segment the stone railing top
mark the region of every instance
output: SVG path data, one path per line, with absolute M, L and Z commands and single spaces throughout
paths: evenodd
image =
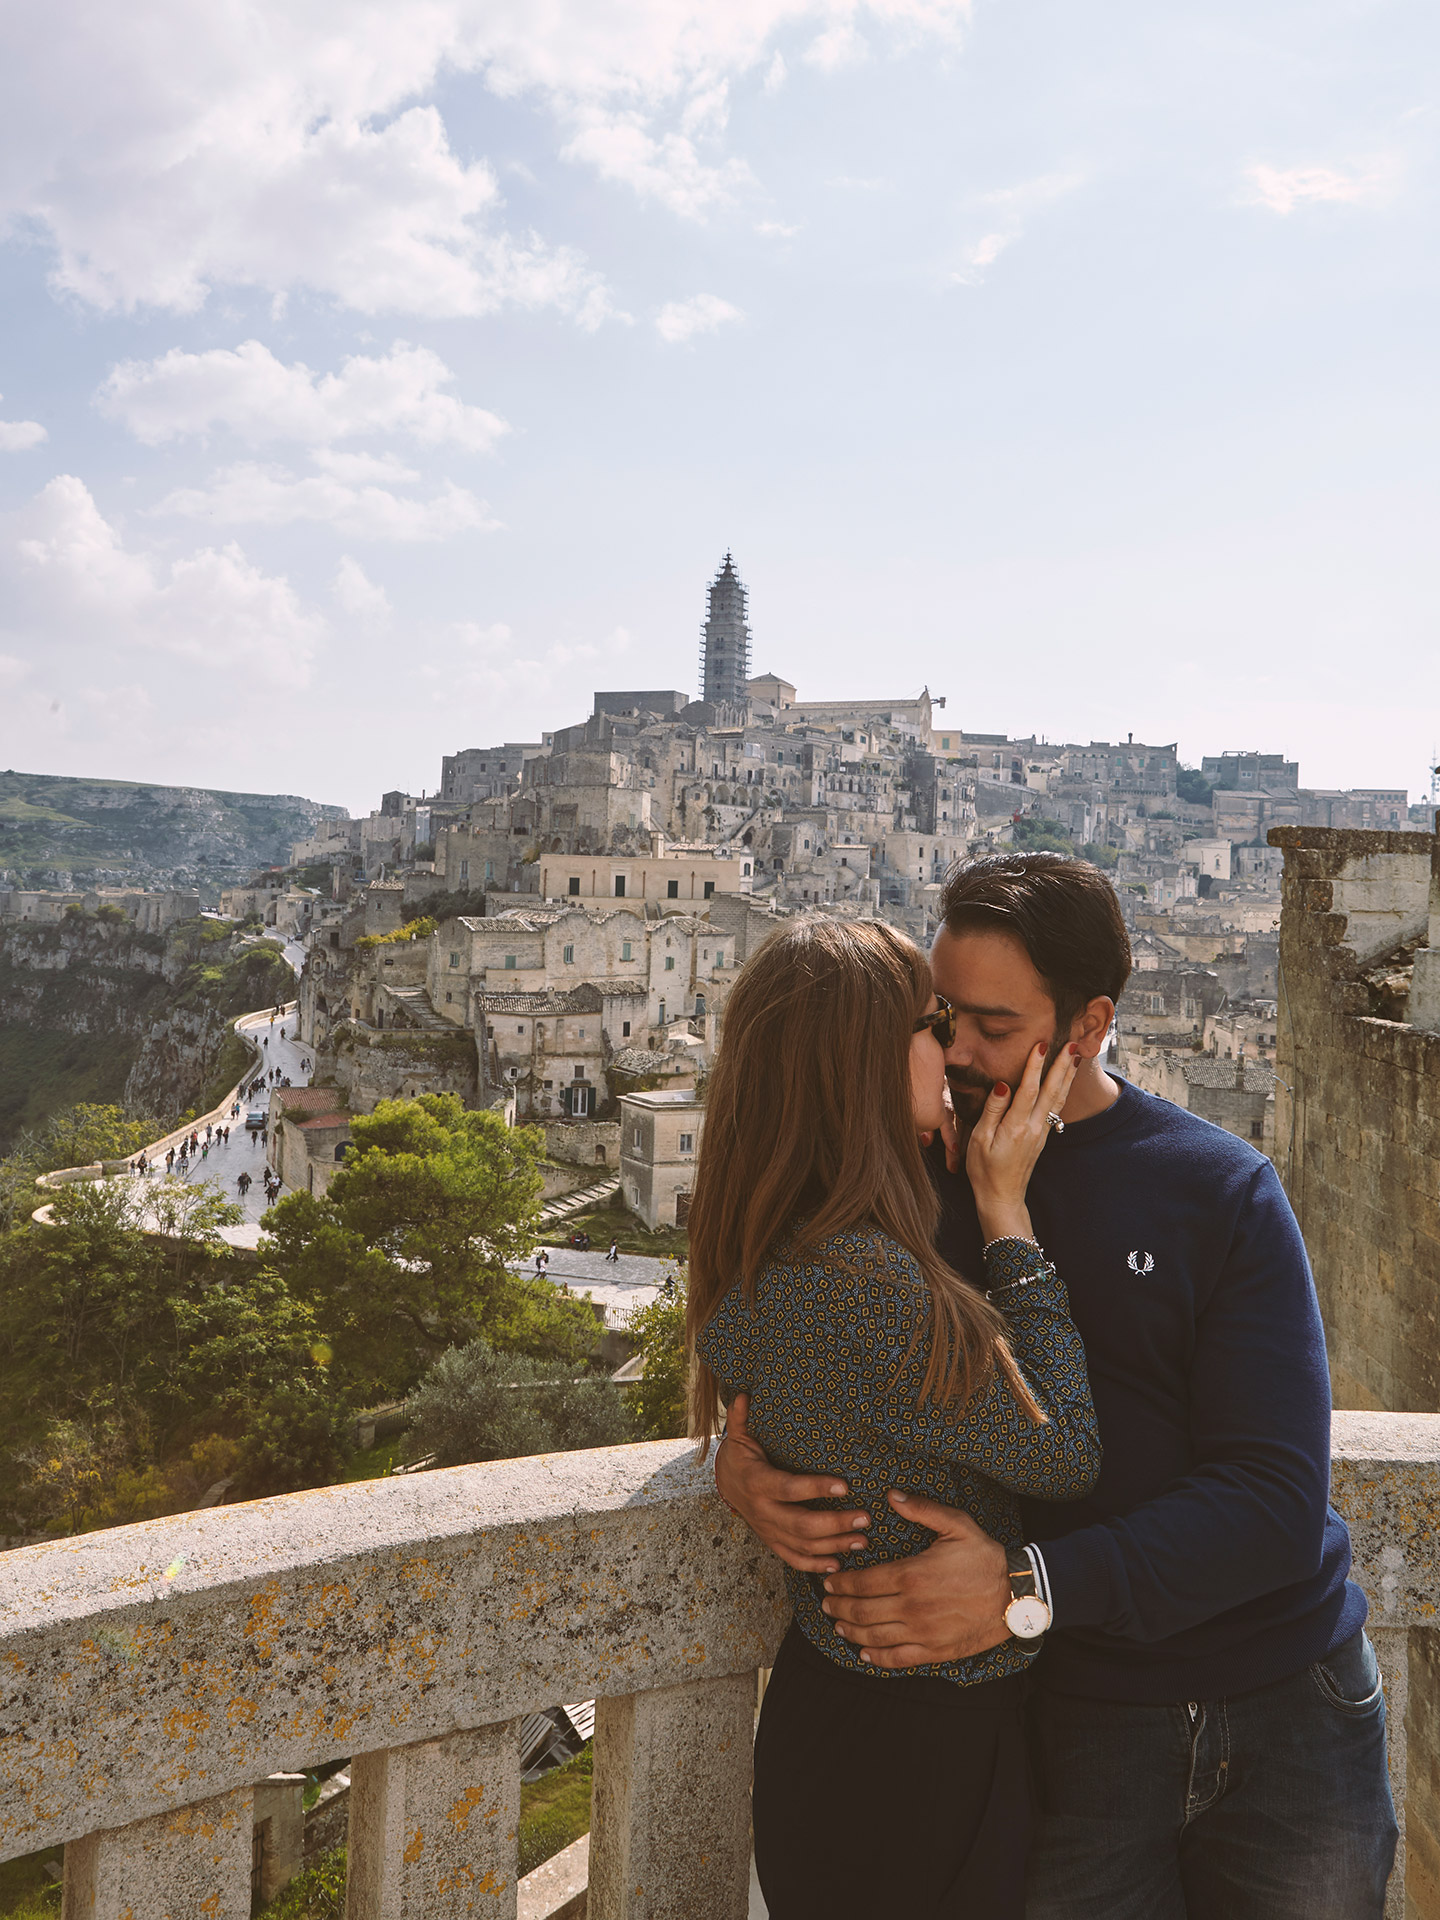
M 745 1671 L 768 1662 L 787 1617 L 779 1568 L 715 1497 L 708 1467 L 696 1467 L 692 1442 L 677 1441 L 547 1456 L 349 1485 L 183 1515 L 26 1548 L 0 1557 L 0 1859 L 187 1803 L 281 1772 L 507 1719 L 563 1700 L 626 1693 Z
M 689 1441 L 672 1441 L 511 1461 L 343 1486 L 199 1512 L 20 1549 L 0 1557 L 0 1859 L 134 1820 L 337 1756 L 362 1754 L 510 1719 L 561 1700 L 627 1694 L 735 1674 L 769 1663 L 788 1614 L 779 1566 L 725 1509 Z M 1404 1629 L 1440 1618 L 1440 1415 L 1338 1413 L 1334 1420 L 1333 1497 L 1352 1527 L 1356 1576 L 1371 1597 L 1374 1626 Z

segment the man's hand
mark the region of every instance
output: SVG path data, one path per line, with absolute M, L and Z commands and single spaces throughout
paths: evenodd
M 799 1571 L 831 1573 L 839 1571 L 838 1554 L 863 1548 L 870 1519 L 864 1511 L 813 1510 L 802 1503 L 819 1498 L 842 1498 L 849 1492 L 845 1482 L 830 1475 L 794 1475 L 771 1466 L 762 1448 L 747 1434 L 748 1395 L 737 1395 L 729 1408 L 725 1439 L 716 1456 L 715 1481 L 722 1498 L 787 1565 Z
M 845 1641 L 863 1649 L 862 1660 L 879 1668 L 896 1669 L 968 1658 L 1010 1638 L 1003 1616 L 1011 1597 L 1003 1547 L 989 1536 L 966 1514 L 919 1495 L 890 1492 L 893 1510 L 939 1535 L 931 1547 L 911 1558 L 840 1573 L 826 1580 L 824 1609 Z

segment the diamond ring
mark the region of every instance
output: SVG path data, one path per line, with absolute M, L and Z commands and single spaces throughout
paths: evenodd
M 1050 1111 L 1047 1115 L 1047 1124 L 1057 1134 L 1063 1134 L 1065 1127 L 1065 1123 L 1059 1114 Z

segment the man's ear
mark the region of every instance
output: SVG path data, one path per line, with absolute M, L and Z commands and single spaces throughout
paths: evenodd
M 1070 1041 L 1078 1046 L 1083 1058 L 1096 1058 L 1103 1052 L 1115 1015 L 1115 1003 L 1106 996 L 1097 996 L 1084 1007 L 1072 1023 Z

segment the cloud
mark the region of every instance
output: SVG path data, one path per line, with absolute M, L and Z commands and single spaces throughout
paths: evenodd
M 662 339 L 671 344 L 683 343 L 700 334 L 712 332 L 724 324 L 742 319 L 743 313 L 730 303 L 714 295 L 701 294 L 687 300 L 667 303 L 656 317 L 655 325 Z
M 807 58 L 826 72 L 861 55 L 863 33 L 957 41 L 968 19 L 969 0 L 751 0 L 731 8 L 685 0 L 424 0 L 400 9 L 377 0 L 322 0 L 301 9 L 273 0 L 198 9 L 179 0 L 140 0 L 131 9 L 92 9 L 73 33 L 34 8 L 8 37 L 0 95 L 0 219 L 49 241 L 57 290 L 99 308 L 197 310 L 217 286 L 252 287 L 280 299 L 304 289 L 359 312 L 470 318 L 510 306 L 557 309 L 592 327 L 611 311 L 603 281 L 575 250 L 508 225 L 496 169 L 485 157 L 458 150 L 432 96 L 443 75 L 450 96 L 472 75 L 492 93 L 546 109 L 565 153 L 609 179 L 691 218 L 733 196 L 750 178 L 741 158 L 701 152 L 721 134 L 725 87 L 759 66 L 777 77 L 774 40 L 783 32 L 811 34 Z
M 0 421 L 0 451 L 27 451 L 45 442 L 48 438 L 47 429 L 36 421 Z
M 234 544 L 167 561 L 127 547 L 117 529 L 104 519 L 87 487 L 76 476 L 62 475 L 51 481 L 29 505 L 0 524 L 0 581 L 3 585 L 3 637 L 33 659 L 54 665 L 59 656 L 77 649 L 98 650 L 113 664 L 124 655 L 158 654 L 250 677 L 266 687 L 300 687 L 309 682 L 313 653 L 328 631 L 324 620 L 304 608 L 285 578 L 261 573 Z
M 630 187 L 642 200 L 653 199 L 683 217 L 697 219 L 713 208 L 731 201 L 740 189 L 753 182 L 745 163 L 732 159 L 717 166 L 703 162 L 690 135 L 672 131 L 657 138 L 646 130 L 639 116 L 594 116 L 561 150 L 564 159 L 589 164 L 601 177 Z
M 316 446 L 359 435 L 404 434 L 424 445 L 452 444 L 473 452 L 489 451 L 510 428 L 495 413 L 466 404 L 444 390 L 455 375 L 434 351 L 397 341 L 384 357 L 351 356 L 337 373 L 317 374 L 300 362 L 288 366 L 256 339 L 234 348 L 192 353 L 174 349 L 152 361 L 128 361 L 114 367 L 97 394 L 97 405 L 148 446 L 222 426 L 253 446 L 282 439 Z
M 825 73 L 862 64 L 869 58 L 869 44 L 849 20 L 837 23 L 815 38 L 806 49 L 803 57 L 807 63 Z
M 800 231 L 799 225 L 789 225 L 774 221 L 766 221 L 757 224 L 755 231 L 763 237 L 774 238 L 791 238 Z
M 1011 244 L 1014 235 L 996 232 L 984 236 L 962 254 L 962 266 L 953 277 L 969 284 L 979 284 L 985 269 L 994 263 L 1004 249 Z
M 325 524 L 349 538 L 413 542 L 437 541 L 465 531 L 493 531 L 499 526 L 484 501 L 448 480 L 429 498 L 400 495 L 393 488 L 413 483 L 420 476 L 398 463 L 365 455 L 320 452 L 313 457 L 321 472 L 301 477 L 282 467 L 242 461 L 218 472 L 205 487 L 175 489 L 153 510 L 157 513 L 206 519 L 228 524 L 284 525 L 307 521 Z
M 1328 167 L 1296 167 L 1282 170 L 1258 163 L 1245 171 L 1251 187 L 1244 197 L 1249 204 L 1261 205 L 1285 217 L 1303 203 L 1356 204 L 1379 199 L 1391 188 L 1399 171 L 1399 162 L 1394 156 L 1381 156 L 1347 173 Z
M 776 52 L 766 72 L 763 84 L 764 92 L 772 94 L 779 91 L 785 83 L 788 71 L 786 62 L 782 53 Z
M 1086 176 L 1078 171 L 1055 171 L 980 195 L 980 203 L 989 216 L 999 213 L 1002 225 L 987 232 L 962 252 L 960 267 L 951 277 L 954 282 L 969 285 L 981 285 L 987 270 L 1002 253 L 1022 237 L 1029 219 L 1037 212 L 1067 197 L 1085 183 Z
M 341 557 L 331 588 L 332 594 L 342 610 L 368 632 L 382 631 L 390 622 L 393 610 L 385 590 L 371 581 L 358 561 L 348 554 Z

